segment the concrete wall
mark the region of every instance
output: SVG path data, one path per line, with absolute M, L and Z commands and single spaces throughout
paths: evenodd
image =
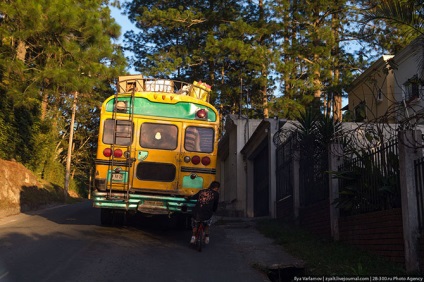
M 275 167 L 276 163 L 275 146 L 272 141 L 272 137 L 278 129 L 278 120 L 271 119 L 257 120 L 246 119 L 235 116 L 229 116 L 225 128 L 225 134 L 220 143 L 220 148 L 218 156 L 220 160 L 222 174 L 220 178 L 225 190 L 222 194 L 221 200 L 225 206 L 226 213 L 235 216 L 254 217 L 254 193 L 253 178 L 254 158 L 250 158 L 257 152 L 258 148 L 265 139 L 268 149 L 267 153 L 269 161 L 269 212 L 270 216 L 275 217 L 276 213 L 275 207 L 276 189 Z M 228 151 L 228 154 L 223 153 Z
M 253 136 L 256 130 L 263 120 L 253 119 L 249 119 L 235 115 L 227 115 L 225 123 L 225 133 L 220 142 L 218 156 L 220 165 L 218 169 L 219 178 L 223 187 L 221 190 L 221 203 L 224 207 L 224 212 L 232 216 L 252 216 L 253 198 L 253 184 L 250 180 L 252 167 L 249 166 L 244 155 L 241 152 L 249 141 L 254 142 L 258 138 Z M 273 147 L 270 159 L 275 164 L 275 147 Z M 272 143 L 272 137 L 267 137 L 270 141 Z M 275 187 L 273 193 L 275 197 Z M 275 184 L 275 175 L 273 181 Z
M 225 122 L 225 132 L 219 144 L 218 160 L 219 167 L 217 170 L 219 174 L 217 178 L 221 181 L 222 186 L 220 199 L 221 203 L 224 207 L 224 212 L 231 216 L 247 216 L 246 207 L 246 199 L 247 195 L 246 184 L 246 167 L 243 159 L 243 155 L 240 152 L 255 130 L 256 128 L 262 120 L 257 120 L 249 119 L 235 115 L 227 115 Z

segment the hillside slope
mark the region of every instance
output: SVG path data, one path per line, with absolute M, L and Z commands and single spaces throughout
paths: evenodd
M 50 183 L 40 182 L 34 174 L 20 163 L 12 161 L 0 160 L 0 217 L 2 217 L 28 211 L 38 209 L 46 205 L 57 203 L 63 203 L 65 199 L 63 189 Z

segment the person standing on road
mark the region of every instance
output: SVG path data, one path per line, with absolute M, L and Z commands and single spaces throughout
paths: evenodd
M 206 223 L 205 226 L 205 244 L 209 244 L 209 236 L 210 226 L 212 221 L 212 217 L 213 213 L 217 210 L 219 199 L 219 193 L 220 183 L 217 181 L 213 181 L 207 189 L 204 189 L 192 196 L 188 197 L 188 199 L 197 199 L 197 202 L 192 212 L 192 236 L 190 242 L 192 244 L 195 242 L 196 238 L 197 227 L 196 222 L 202 221 Z

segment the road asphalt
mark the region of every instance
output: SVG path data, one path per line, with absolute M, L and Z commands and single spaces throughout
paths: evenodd
M 213 220 L 215 224 L 220 225 L 225 231 L 225 235 L 229 241 L 231 240 L 236 249 L 241 252 L 251 266 L 267 274 L 271 281 L 292 281 L 293 276 L 303 276 L 304 270 L 305 262 L 288 253 L 283 247 L 277 244 L 270 238 L 266 237 L 256 229 L 257 218 L 252 218 L 230 217 L 218 215 L 214 215 Z M 0 219 L 7 216 L 0 216 Z
M 256 226 L 256 219 L 246 218 L 234 218 L 214 215 L 214 221 L 224 227 L 227 238 L 233 241 L 240 252 L 242 252 L 249 261 L 250 265 L 263 271 L 275 276 L 290 276 L 290 277 L 303 275 L 305 262 L 297 258 L 285 251 L 283 247 L 273 242 L 273 239 L 266 237 L 257 230 Z M 277 281 L 285 281 L 279 279 Z

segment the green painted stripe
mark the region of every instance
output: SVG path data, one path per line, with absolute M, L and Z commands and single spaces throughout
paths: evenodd
M 155 102 L 150 101 L 146 98 L 142 97 L 134 97 L 134 114 L 149 116 L 153 116 L 171 118 L 176 118 L 194 120 L 196 119 L 195 113 L 200 109 L 206 109 L 208 113 L 208 121 L 215 122 L 217 118 L 215 111 L 210 107 L 203 105 L 195 103 L 187 102 L 178 102 L 174 104 Z M 118 100 L 126 102 L 128 105 L 128 109 L 127 113 L 132 109 L 131 104 L 131 97 L 119 97 Z M 105 108 L 107 112 L 113 112 L 114 104 L 114 98 L 108 101 Z

